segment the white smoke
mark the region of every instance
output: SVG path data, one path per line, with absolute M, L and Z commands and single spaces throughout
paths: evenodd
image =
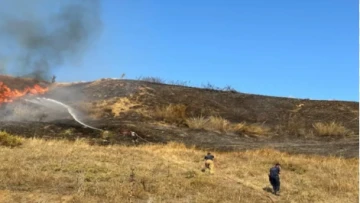
M 52 108 L 56 106 L 60 106 L 64 108 L 65 108 L 75 121 L 84 126 L 95 130 L 103 131 L 104 130 L 86 124 L 79 119 L 74 110 L 74 109 L 67 105 L 59 101 L 53 99 L 47 98 L 41 97 L 43 98 L 38 97 L 34 99 L 26 99 L 26 101 L 39 105 L 41 105 L 45 107 Z

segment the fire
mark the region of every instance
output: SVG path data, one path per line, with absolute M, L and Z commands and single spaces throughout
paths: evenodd
M 48 88 L 44 88 L 38 85 L 34 85 L 33 87 L 28 87 L 23 90 L 19 90 L 15 89 L 13 90 L 11 89 L 2 82 L 0 82 L 0 104 L 3 103 L 7 103 L 12 102 L 16 99 L 28 94 L 34 94 L 32 95 L 39 94 L 43 94 L 48 91 Z

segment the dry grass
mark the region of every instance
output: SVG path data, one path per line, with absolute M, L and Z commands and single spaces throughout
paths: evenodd
M 4 131 L 0 131 L 0 146 L 13 147 L 20 146 L 22 143 L 21 138 L 14 135 L 12 135 Z
M 200 171 L 205 152 L 191 148 L 187 148 L 181 144 L 172 143 L 165 145 L 148 145 L 136 147 L 114 146 L 105 147 L 91 146 L 80 140 L 72 143 L 65 141 L 47 141 L 36 139 L 24 140 L 23 146 L 19 148 L 0 148 L 0 180 L 0 202 L 82 202 L 86 203 L 101 202 L 155 202 L 248 202 L 282 202 L 358 202 L 358 159 L 346 159 L 330 157 L 291 155 L 269 149 L 240 152 L 219 153 L 213 152 L 216 158 L 215 167 L 215 175 L 209 175 Z M 269 167 L 278 160 L 282 164 L 281 187 L 281 196 L 277 197 L 265 191 L 269 186 L 267 175 Z
M 187 124 L 189 128 L 196 129 L 206 129 L 206 126 L 208 126 L 209 119 L 208 119 L 203 116 L 200 116 L 198 117 L 187 118 L 186 120 L 186 124 Z
M 138 105 L 140 105 L 134 102 L 135 101 L 130 101 L 129 98 L 125 97 L 121 98 L 117 98 L 117 100 L 110 106 L 111 110 L 115 117 L 119 116 L 122 113 L 128 112 L 130 109 Z
M 131 111 L 133 111 L 141 113 L 142 109 L 140 108 L 136 108 L 141 106 L 141 104 L 137 102 L 132 100 L 132 98 L 126 97 L 119 97 L 115 98 L 89 103 L 82 103 L 78 108 L 84 111 L 88 112 L 89 115 L 94 118 L 101 118 L 105 115 L 109 113 L 115 117 L 117 117 L 124 113 L 125 114 Z
M 156 107 L 154 112 L 153 115 L 157 118 L 166 121 L 164 122 L 175 123 L 180 124 L 185 122 L 186 118 L 186 114 L 187 106 L 183 104 L 171 104 L 166 106 L 160 107 Z
M 211 116 L 207 118 L 206 118 L 202 116 L 198 117 L 186 118 L 186 124 L 187 124 L 189 128 L 196 129 L 202 129 L 212 131 L 226 132 L 230 132 L 231 130 L 231 123 L 227 120 L 221 117 L 217 116 Z
M 312 137 L 313 135 L 312 129 L 308 129 L 310 128 L 306 126 L 306 121 L 305 119 L 298 116 L 298 114 L 294 113 L 292 113 L 288 115 L 283 115 L 285 116 L 281 119 L 285 121 L 275 127 L 274 129 L 278 134 L 285 135 L 297 136 L 308 137 Z
M 162 84 L 166 84 L 166 80 L 163 79 L 159 77 L 148 76 L 146 77 L 138 77 L 137 80 L 145 81 L 148 82 Z
M 266 135 L 270 132 L 270 128 L 265 126 L 264 124 L 252 123 L 254 124 L 247 124 L 246 122 L 242 122 L 242 123 L 235 124 L 233 127 L 233 131 L 234 131 L 238 133 L 244 134 L 259 135 Z
M 241 134 L 260 135 L 265 135 L 269 133 L 270 130 L 271 129 L 261 124 L 253 123 L 255 124 L 248 124 L 245 122 L 235 124 L 221 117 L 217 116 L 211 116 L 208 118 L 202 116 L 198 117 L 186 118 L 186 124 L 190 127 L 188 128 L 197 129 L 202 129 L 210 131 L 226 132 L 227 133 L 232 132 Z
M 219 116 L 211 116 L 208 118 L 208 122 L 207 129 L 216 131 L 217 130 L 223 132 L 229 132 L 231 128 L 231 123 L 227 120 Z
M 321 136 L 338 136 L 338 137 L 351 135 L 352 134 L 351 131 L 346 128 L 341 124 L 335 122 L 325 123 L 318 122 L 318 123 L 313 124 L 313 127 L 315 131 L 315 134 Z

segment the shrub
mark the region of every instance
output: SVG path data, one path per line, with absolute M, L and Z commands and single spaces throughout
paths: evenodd
M 4 131 L 0 131 L 0 144 L 1 146 L 14 147 L 21 145 L 22 143 L 20 138 L 16 136 L 10 134 Z
M 334 122 L 324 123 L 318 122 L 312 125 L 315 131 L 315 135 L 316 134 L 320 136 L 346 136 L 351 135 L 351 131 L 349 130 L 341 124 Z

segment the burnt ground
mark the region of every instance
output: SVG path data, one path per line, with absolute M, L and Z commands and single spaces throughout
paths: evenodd
M 26 88 L 27 87 L 32 87 L 37 84 L 43 87 L 48 86 L 49 84 L 48 82 L 44 81 L 36 80 L 29 78 L 13 77 L 4 75 L 0 75 L 0 82 L 2 82 L 8 86 L 9 88 L 14 89 L 22 90 Z
M 45 97 L 56 99 L 68 104 L 85 115 L 84 121 L 91 125 L 111 132 L 111 136 L 104 137 L 102 132 L 86 128 L 77 123 L 66 113 L 58 114 L 44 108 L 37 110 L 32 106 L 28 106 L 30 112 L 40 111 L 48 116 L 43 119 L 38 119 L 36 113 L 32 115 L 30 119 L 0 121 L 0 129 L 26 137 L 43 137 L 47 139 L 69 139 L 84 138 L 95 144 L 133 144 L 129 131 L 135 131 L 139 136 L 139 143 L 165 143 L 171 141 L 184 142 L 186 145 L 208 150 L 228 151 L 261 148 L 273 148 L 292 153 L 330 155 L 349 157 L 358 157 L 359 149 L 359 143 L 358 134 L 359 130 L 358 103 L 341 101 L 320 101 L 274 97 L 240 93 L 232 91 L 222 91 L 152 83 L 143 81 L 102 79 L 94 82 L 52 86 Z M 165 106 L 169 104 L 183 104 L 187 106 L 187 116 L 201 116 L 218 115 L 232 122 L 261 123 L 272 129 L 270 135 L 252 135 L 215 132 L 190 129 L 183 125 L 165 124 L 155 118 L 149 113 L 145 115 L 140 113 L 139 109 L 149 112 L 156 107 Z M 344 137 L 319 137 L 311 134 L 312 125 L 316 122 L 333 122 L 341 123 L 347 128 L 354 132 L 354 136 Z M 16 111 L 11 110 L 24 101 L 17 101 L 0 110 L 1 115 L 12 114 Z M 117 105 L 117 100 L 127 98 L 127 101 Z M 117 116 L 114 112 L 114 108 L 120 112 Z

